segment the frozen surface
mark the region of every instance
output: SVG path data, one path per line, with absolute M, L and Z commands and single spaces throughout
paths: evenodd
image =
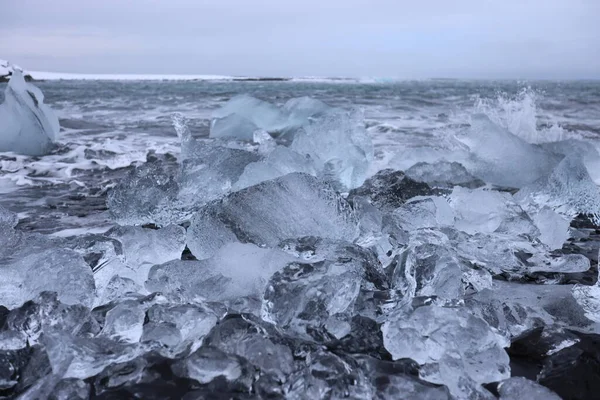
M 226 243 L 239 242 L 271 247 L 276 246 L 281 240 L 311 235 L 353 241 L 358 235 L 358 223 L 352 210 L 345 200 L 338 195 L 331 186 L 310 175 L 294 173 L 230 194 L 224 199 L 207 205 L 193 217 L 187 233 L 187 245 L 195 256 L 200 259 L 209 258 Z
M 0 151 L 8 151 L 28 155 L 41 155 L 46 154 L 53 148 L 53 143 L 57 138 L 60 128 L 59 122 L 57 117 L 48 105 L 44 104 L 44 96 L 40 89 L 30 83 L 25 82 L 21 70 L 14 69 L 4 95 L 4 101 L 0 106 Z

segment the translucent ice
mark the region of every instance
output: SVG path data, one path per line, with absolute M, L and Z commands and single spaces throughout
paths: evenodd
M 220 139 L 233 138 L 246 141 L 253 141 L 254 137 L 254 133 L 260 128 L 250 120 L 237 114 L 231 114 L 224 117 L 215 119 L 212 121 L 210 129 L 210 137 Z
M 297 125 L 302 125 L 307 122 L 308 118 L 322 114 L 323 114 L 331 110 L 331 107 L 319 100 L 308 97 L 301 97 L 299 98 L 293 98 L 287 101 L 283 106 L 283 110 L 287 111 L 291 123 Z
M 527 214 L 513 200 L 511 194 L 491 190 L 477 189 L 473 190 L 459 187 L 455 187 L 448 199 L 455 214 L 455 228 L 470 234 L 481 233 L 504 232 L 514 235 L 525 234 L 537 236 L 539 232 Z
M 245 119 L 259 128 L 275 135 L 275 136 L 288 126 L 288 118 L 286 114 L 276 106 L 248 95 L 239 95 L 232 98 L 222 107 L 213 112 L 213 118 L 218 120 L 233 115 Z
M 178 220 L 179 216 L 173 214 L 173 204 L 177 202 L 179 186 L 173 175 L 160 163 L 147 163 L 132 171 L 113 188 L 108 194 L 107 203 L 112 219 L 121 225 L 141 225 L 151 223 L 166 225 Z
M 579 214 L 590 215 L 598 224 L 600 220 L 600 191 L 591 178 L 586 168 L 578 156 L 572 155 L 566 157 L 554 168 L 550 174 L 523 188 L 515 195 L 515 199 L 521 203 L 528 210 L 536 210 L 545 206 L 549 206 L 559 213 L 571 218 Z
M 27 155 L 42 155 L 48 153 L 57 137 L 60 129 L 58 118 L 48 106 L 44 104 L 44 97 L 41 91 L 31 83 L 25 82 L 21 71 L 15 68 L 5 92 L 4 103 L 0 104 L 0 151 L 11 151 Z
M 193 217 L 187 233 L 187 244 L 194 255 L 199 259 L 209 258 L 221 247 L 227 243 L 238 242 L 254 243 L 260 246 L 276 246 L 281 240 L 305 236 L 315 236 L 352 241 L 358 236 L 358 222 L 352 210 L 345 200 L 338 195 L 332 187 L 312 176 L 299 173 L 294 173 L 229 194 L 224 200 L 211 203 L 202 209 Z
M 367 273 L 365 265 L 377 263 L 374 255 L 357 247 L 353 249 L 351 244 L 331 243 L 332 248 L 339 247 L 338 251 L 323 254 L 327 259 L 309 264 L 303 263 L 291 263 L 270 278 L 263 297 L 262 318 L 273 322 L 291 333 L 305 337 L 313 330 L 317 330 L 323 326 L 335 337 L 342 337 L 347 334 L 350 326 L 346 323 L 348 329 L 327 329 L 329 323 L 339 325 L 337 320 L 341 322 L 348 319 Z M 315 250 L 321 247 L 323 243 L 316 243 Z M 311 258 L 321 258 L 316 253 Z M 288 248 L 291 243 L 284 245 Z
M 184 299 L 190 301 L 202 298 L 211 301 L 218 301 L 227 300 L 239 297 L 262 294 L 267 281 L 271 275 L 293 261 L 293 257 L 279 250 L 263 249 L 251 244 L 231 243 L 221 248 L 212 258 L 200 261 L 174 261 L 164 264 L 154 266 L 150 271 L 146 287 L 151 292 L 176 293 Z
M 496 291 L 499 287 L 493 287 L 490 283 L 489 287 L 465 299 L 465 305 L 470 311 L 474 315 L 484 320 L 506 338 L 512 340 L 525 332 L 540 326 L 549 325 L 553 323 L 553 319 L 541 306 L 529 305 L 511 297 L 508 293 L 500 294 Z
M 405 171 L 406 176 L 416 181 L 423 182 L 433 187 L 442 188 L 451 188 L 455 186 L 460 186 L 474 189 L 485 185 L 484 182 L 470 174 L 463 165 L 457 162 L 439 161 L 431 164 L 423 162 L 417 163 Z
M 402 314 L 385 322 L 382 327 L 385 348 L 391 353 L 393 359 L 410 358 L 421 365 L 419 376 L 425 381 L 446 385 L 454 397 L 461 398 L 474 398 L 486 392 L 480 385 L 486 383 L 499 381 L 510 377 L 509 358 L 503 347 L 508 346 L 508 341 L 492 331 L 486 322 L 459 308 L 445 308 L 433 306 L 424 306 L 418 308 L 408 315 Z
M 314 161 L 317 167 L 325 178 L 341 185 L 342 188 L 349 189 L 359 187 L 364 181 L 367 175 L 367 171 L 373 159 L 373 146 L 371 140 L 358 115 L 339 112 L 332 112 L 303 127 L 304 132 L 296 135 L 291 145 L 291 149 L 302 155 L 309 155 Z
M 356 357 L 361 367 L 369 378 L 376 389 L 373 399 L 384 400 L 395 398 L 436 400 L 448 400 L 451 398 L 446 387 L 429 384 L 420 380 L 412 374 L 406 363 L 385 361 L 374 358 L 360 355 Z
M 471 120 L 471 126 L 458 138 L 470 148 L 472 155 L 466 166 L 473 174 L 486 182 L 501 186 L 519 188 L 533 182 L 544 175 L 557 164 L 558 158 L 536 145 L 530 144 L 494 123 L 485 114 L 475 114 Z
M 164 263 L 171 260 L 180 259 L 185 246 L 185 228 L 175 225 L 170 225 L 160 229 L 152 229 L 140 227 L 128 226 L 121 226 L 110 229 L 105 235 L 111 238 L 118 240 L 122 245 L 126 265 L 134 271 L 145 265 L 149 266 Z M 135 280 L 142 283 L 146 280 L 146 276 L 142 276 L 140 280 Z
M 61 332 L 55 332 L 44 336 L 42 341 L 46 348 L 53 371 L 64 371 L 64 378 L 74 378 L 85 379 L 93 376 L 99 373 L 111 364 L 127 362 L 144 353 L 144 349 L 141 345 L 124 344 L 115 342 L 109 339 L 100 337 L 94 338 L 75 337 Z
M 26 301 L 34 298 L 43 291 L 52 291 L 57 292 L 60 300 L 68 304 L 82 304 L 91 307 L 95 296 L 95 288 L 92 270 L 79 254 L 71 250 L 59 249 L 50 249 L 14 260 L 6 259 L 1 263 L 0 268 L 3 278 L 0 282 L 0 301 L 8 308 L 18 307 Z
M 120 342 L 135 343 L 139 342 L 142 335 L 144 321 L 146 314 L 146 307 L 136 301 L 131 300 L 121 302 L 107 312 L 106 317 L 101 335 Z
M 380 171 L 376 174 L 365 181 L 363 185 L 350 191 L 348 199 L 351 199 L 355 196 L 360 196 L 368 198 L 373 205 L 385 212 L 389 212 L 399 207 L 411 198 L 418 196 L 427 196 L 435 194 L 433 190 L 425 183 L 416 181 L 407 177 L 402 171 L 395 171 L 390 169 L 386 169 Z
M 567 218 L 559 214 L 549 207 L 543 207 L 541 210 L 533 215 L 533 221 L 538 228 L 540 232 L 539 238 L 541 242 L 548 246 L 550 250 L 560 249 L 570 236 L 569 230 L 570 222 Z
M 589 320 L 600 323 L 600 285 L 596 284 L 591 286 L 578 284 L 572 288 L 572 294 L 575 299 Z
M 520 400 L 524 399 L 533 400 L 559 400 L 562 398 L 549 389 L 535 382 L 522 377 L 513 377 L 503 381 L 498 386 L 498 390 L 500 395 L 499 400 Z
M 147 318 L 150 323 L 157 324 L 167 325 L 175 327 L 178 332 L 176 336 L 178 340 L 168 346 L 173 354 L 185 352 L 194 351 L 202 345 L 204 338 L 216 324 L 218 320 L 217 316 L 209 309 L 203 306 L 190 304 L 176 305 L 156 304 L 149 309 L 147 313 Z M 172 332 L 165 332 L 168 334 L 159 337 L 160 341 L 165 343 L 170 339 L 169 336 Z
M 293 172 L 299 172 L 317 176 L 318 173 L 312 160 L 308 157 L 303 156 L 288 148 L 283 146 L 277 146 L 264 160 L 251 163 L 247 165 L 232 189 L 239 190 L 259 183 L 265 181 L 277 178 Z
M 202 384 L 207 384 L 218 378 L 222 378 L 229 382 L 235 382 L 254 372 L 243 358 L 234 355 L 228 354 L 216 348 L 208 347 L 202 347 L 184 359 L 178 362 L 174 367 L 176 373 L 181 376 L 185 376 L 195 380 Z M 246 378 L 250 380 L 250 375 Z
M 303 368 L 294 372 L 286 383 L 286 398 L 293 400 L 325 398 L 330 399 L 339 399 L 343 398 L 354 399 L 371 399 L 375 398 L 376 389 L 372 386 L 370 381 L 360 367 L 349 359 L 324 350 L 317 350 L 310 353 L 307 358 L 307 365 Z
M 183 161 L 181 168 L 178 198 L 188 210 L 221 197 L 230 191 L 232 187 L 239 179 L 248 164 L 259 162 L 263 158 L 256 153 L 198 142 L 195 147 L 193 157 Z
M 260 323 L 247 316 L 232 315 L 223 319 L 211 332 L 206 339 L 206 344 L 231 354 L 243 357 L 259 368 L 264 373 L 271 374 L 281 381 L 285 381 L 287 376 L 294 370 L 294 360 L 290 348 L 280 342 L 281 340 L 275 333 L 273 329 L 268 329 L 264 323 Z
M 403 251 L 397 258 L 392 278 L 392 286 L 403 295 L 402 304 L 409 304 L 414 296 L 436 296 L 443 299 L 460 299 L 464 295 L 463 274 L 464 267 L 454 252 L 447 248 L 449 244 L 442 235 L 439 235 L 440 244 L 429 241 L 423 242 L 417 239 Z
M 411 200 L 394 210 L 391 214 L 392 218 L 402 230 L 411 231 L 422 228 L 431 228 L 447 226 L 453 226 L 455 219 L 455 214 L 445 198 L 434 196 L 421 198 Z

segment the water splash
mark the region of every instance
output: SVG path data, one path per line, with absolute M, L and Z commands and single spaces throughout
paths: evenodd
M 553 121 L 544 121 L 548 118 L 542 115 L 537 106 L 543 93 L 534 90 L 530 87 L 526 87 L 513 96 L 506 93 L 500 93 L 495 99 L 485 98 L 477 98 L 475 102 L 474 109 L 475 113 L 484 113 L 496 124 L 506 129 L 515 135 L 530 143 L 540 143 L 560 141 L 566 139 L 566 134 L 565 130 Z M 543 124 L 539 122 L 544 119 Z

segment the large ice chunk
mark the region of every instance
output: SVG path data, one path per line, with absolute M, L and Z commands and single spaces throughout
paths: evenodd
M 512 196 L 508 193 L 482 189 L 470 189 L 455 187 L 449 198 L 450 204 L 455 213 L 455 228 L 470 234 L 483 233 L 501 232 L 513 235 L 525 234 L 533 236 L 538 236 L 539 232 L 527 214 L 513 200 Z
M 593 285 L 588 285 L 576 284 L 572 289 L 572 294 L 576 301 L 584 312 L 586 317 L 590 320 L 595 322 L 600 323 L 600 281 Z
M 141 227 L 129 226 L 124 226 L 116 227 L 108 231 L 105 235 L 111 238 L 116 239 L 123 245 L 123 250 L 126 264 L 131 268 L 136 268 L 145 264 L 155 265 L 180 258 L 185 246 L 185 228 L 175 225 L 170 225 L 160 229 L 150 229 Z
M 358 222 L 354 213 L 346 201 L 338 195 L 332 187 L 312 176 L 299 173 L 294 173 L 229 194 L 222 200 L 211 203 L 203 208 L 193 217 L 187 233 L 187 244 L 194 255 L 199 259 L 209 258 L 220 248 L 227 243 L 236 242 L 252 243 L 262 246 L 275 247 L 281 240 L 306 236 L 315 236 L 352 241 L 358 237 Z
M 232 138 L 250 142 L 254 140 L 254 133 L 261 128 L 255 125 L 252 121 L 237 114 L 231 114 L 221 118 L 214 119 L 211 123 L 210 132 L 210 138 L 223 139 Z
M 373 253 L 350 243 L 332 241 L 309 237 L 298 240 L 285 241 L 281 246 L 289 252 L 298 256 L 299 260 L 286 266 L 271 277 L 263 295 L 262 316 L 264 320 L 271 321 L 293 335 L 308 337 L 322 334 L 322 326 L 332 336 L 339 338 L 347 335 L 350 330 L 349 321 L 353 314 L 354 305 L 367 276 L 378 277 L 376 266 L 378 262 Z M 383 282 L 378 282 L 380 287 L 384 286 Z
M 263 158 L 256 153 L 243 150 L 228 148 L 199 142 L 195 151 L 194 158 L 183 161 L 181 169 L 179 200 L 189 209 L 219 198 L 228 193 L 241 176 L 248 164 L 259 162 Z
M 226 245 L 215 254 L 212 258 L 200 261 L 173 261 L 152 267 L 150 271 L 146 287 L 149 291 L 176 294 L 186 301 L 193 301 L 197 299 L 205 299 L 209 301 L 223 301 L 245 296 L 261 295 L 268 280 L 272 274 L 282 269 L 289 263 L 295 261 L 293 257 L 279 250 L 260 248 L 252 244 L 231 243 Z
M 92 305 L 95 295 L 95 288 L 92 270 L 79 254 L 73 251 L 64 249 L 50 249 L 41 252 L 32 254 L 19 259 L 3 261 L 0 266 L 0 270 L 3 277 L 0 281 L 0 303 L 9 308 L 16 308 L 25 302 L 34 298 L 43 291 L 57 291 L 60 301 L 69 304 L 82 304 L 88 307 Z
M 288 116 L 280 109 L 274 105 L 248 95 L 239 95 L 232 98 L 222 107 L 213 112 L 213 118 L 217 120 L 213 122 L 213 127 L 217 124 L 221 124 L 218 120 L 235 114 L 238 122 L 243 119 L 247 120 L 246 125 L 249 126 L 253 125 L 268 132 L 275 136 L 287 127 L 288 123 Z M 237 134 L 241 139 L 249 134 L 243 130 L 239 130 Z M 213 135 L 211 128 L 211 137 Z M 252 125 L 248 125 L 249 121 Z
M 401 171 L 396 171 L 389 169 L 384 169 L 379 172 L 365 181 L 363 185 L 350 191 L 348 198 L 351 201 L 355 196 L 359 196 L 368 198 L 372 204 L 382 211 L 389 212 L 394 210 L 404 204 L 408 200 L 417 196 L 429 196 L 436 193 L 425 183 L 416 181 L 408 177 Z
M 498 389 L 500 396 L 500 400 L 519 400 L 523 399 L 534 400 L 560 400 L 560 397 L 549 389 L 535 382 L 522 377 L 513 377 L 503 381 L 498 385 Z
M 295 172 L 300 172 L 315 176 L 319 175 L 314 164 L 310 157 L 303 156 L 288 148 L 283 146 L 277 146 L 264 160 L 251 163 L 246 166 L 242 174 L 232 189 L 239 190 L 259 183 L 265 181 L 273 179 Z
M 178 201 L 179 186 L 173 175 L 160 163 L 147 163 L 132 171 L 124 178 L 108 193 L 107 202 L 111 218 L 116 222 L 123 225 L 140 225 L 152 223 L 159 225 L 167 225 L 178 220 L 179 216 L 173 210 Z
M 57 138 L 60 128 L 58 119 L 54 113 L 44 102 L 44 97 L 40 89 L 29 83 L 25 82 L 21 71 L 15 68 L 5 92 L 5 98 L 4 103 L 0 104 L 0 151 L 10 151 L 27 155 L 42 155 L 47 153 L 52 149 L 52 144 Z
M 416 181 L 423 182 L 433 187 L 442 188 L 452 188 L 455 186 L 460 186 L 473 189 L 486 185 L 483 181 L 470 174 L 463 165 L 457 162 L 442 161 L 431 163 L 419 162 L 405 171 L 406 176 Z
M 303 155 L 309 155 L 314 161 L 317 167 L 325 178 L 339 184 L 342 188 L 349 189 L 359 187 L 364 181 L 367 175 L 367 171 L 374 156 L 372 142 L 358 114 L 342 112 L 330 112 L 304 127 L 304 133 L 297 134 L 291 146 L 292 150 Z
M 394 359 L 409 358 L 420 364 L 419 376 L 424 380 L 432 383 L 443 384 L 448 387 L 452 395 L 458 398 L 477 398 L 486 392 L 480 385 L 510 378 L 509 358 L 503 347 L 508 346 L 509 342 L 491 330 L 486 322 L 470 314 L 466 310 L 458 308 L 446 308 L 434 306 L 424 306 L 418 308 L 408 315 L 402 313 L 385 322 L 382 327 L 384 345 Z
M 515 195 L 515 199 L 521 203 L 527 210 L 537 210 L 546 206 L 551 207 L 557 212 L 571 219 L 578 214 L 590 215 L 596 223 L 600 223 L 600 191 L 591 178 L 585 166 L 577 156 L 571 155 L 566 157 L 554 168 L 550 174 L 523 188 Z
M 283 108 L 289 115 L 290 123 L 294 125 L 303 125 L 308 122 L 308 118 L 321 115 L 331 110 L 331 107 L 320 100 L 304 96 L 306 97 L 293 98 L 289 100 L 284 104 Z
M 556 156 L 547 152 L 537 145 L 530 144 L 494 123 L 485 114 L 477 114 L 472 116 L 470 128 L 460 135 L 459 139 L 471 149 L 471 157 L 466 164 L 467 168 L 475 175 L 488 183 L 506 187 L 514 187 L 519 188 L 531 183 L 543 176 L 557 164 L 560 159 Z

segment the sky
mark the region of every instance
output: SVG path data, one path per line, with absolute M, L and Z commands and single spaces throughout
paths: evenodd
M 480 78 L 573 79 L 600 78 L 600 0 L 51 0 L 0 0 L 0 59 L 6 59 L 27 69 L 60 72 L 166 74 L 207 74 L 249 76 L 323 76 L 414 78 Z

